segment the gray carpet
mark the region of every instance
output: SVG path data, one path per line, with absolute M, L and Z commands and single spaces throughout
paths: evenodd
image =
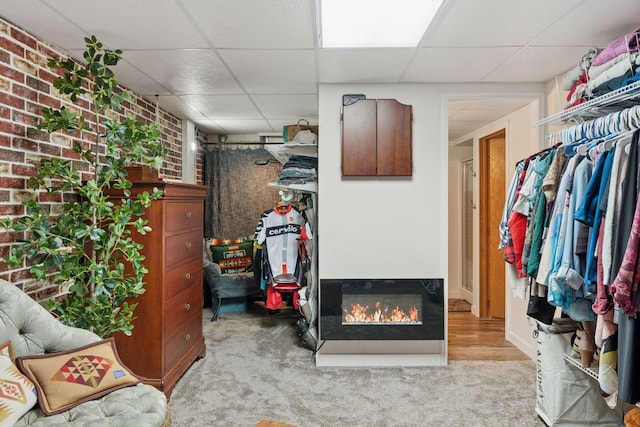
M 217 322 L 210 322 L 211 312 L 206 308 L 203 319 L 208 356 L 193 364 L 174 389 L 170 403 L 174 427 L 221 426 L 253 427 L 262 420 L 271 420 L 300 427 L 320 426 L 473 426 L 538 427 L 546 425 L 535 415 L 535 364 L 531 361 L 503 362 L 451 362 L 447 367 L 405 368 L 316 368 L 312 351 L 300 345 L 295 326 L 299 314 L 286 310 L 278 315 L 270 317 L 253 303 L 250 313 L 221 314 Z

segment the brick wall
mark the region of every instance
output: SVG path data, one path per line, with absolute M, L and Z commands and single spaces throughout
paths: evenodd
M 20 216 L 26 213 L 20 201 L 35 197 L 27 186 L 27 180 L 34 171 L 32 164 L 43 156 L 55 156 L 72 159 L 75 155 L 70 149 L 74 136 L 63 134 L 50 135 L 30 129 L 39 115 L 43 106 L 60 107 L 64 105 L 90 118 L 92 114 L 88 98 L 72 105 L 67 97 L 59 96 L 52 83 L 56 75 L 46 67 L 48 57 L 64 55 L 61 50 L 37 38 L 8 22 L 0 19 L 0 217 Z M 143 121 L 156 121 L 162 130 L 162 140 L 170 151 L 160 172 L 160 177 L 181 179 L 181 167 L 182 125 L 180 119 L 156 107 L 154 100 L 147 100 L 134 94 L 129 102 L 124 103 L 123 115 Z M 55 285 L 33 282 L 30 278 L 27 265 L 10 271 L 2 259 L 10 253 L 11 244 L 18 236 L 0 229 L 0 277 L 21 286 L 37 300 L 42 300 L 59 292 Z M 201 182 L 201 160 L 199 155 L 199 182 Z M 60 200 L 52 200 L 52 209 L 55 210 L 55 203 Z

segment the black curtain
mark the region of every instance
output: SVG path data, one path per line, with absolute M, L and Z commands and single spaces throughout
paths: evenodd
M 281 165 L 274 161 L 273 157 L 263 148 L 242 149 L 234 147 L 205 150 L 204 163 L 204 183 L 208 188 L 205 204 L 205 238 L 213 238 L 232 239 L 240 237 L 252 237 L 262 212 L 276 205 L 279 199 L 278 190 L 267 186 L 268 182 L 276 182 Z M 266 165 L 256 165 L 255 161 L 272 160 Z

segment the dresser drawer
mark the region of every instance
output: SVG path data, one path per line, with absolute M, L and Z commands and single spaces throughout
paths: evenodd
M 203 215 L 203 202 L 193 201 L 195 202 L 167 202 L 165 210 L 165 230 L 170 233 L 190 230 L 194 228 L 202 228 L 204 222 Z
M 202 249 L 203 243 L 203 233 L 201 229 L 191 232 L 169 236 L 165 241 L 165 252 L 166 268 L 171 269 L 176 265 L 186 260 L 194 259 L 197 257 L 202 261 L 203 253 Z
M 202 337 L 202 297 L 201 280 L 198 285 L 189 290 L 179 294 L 169 302 L 164 311 L 165 319 L 164 366 L 166 370 L 175 364 L 186 351 L 198 340 Z
M 202 261 L 199 257 L 191 261 L 177 266 L 167 272 L 165 280 L 164 297 L 167 302 L 181 292 L 194 286 L 196 282 L 201 282 L 202 278 Z

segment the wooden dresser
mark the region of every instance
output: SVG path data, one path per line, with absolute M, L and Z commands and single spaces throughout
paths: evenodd
M 145 276 L 145 293 L 138 298 L 133 331 L 131 337 L 120 334 L 115 335 L 117 350 L 124 364 L 137 374 L 146 378 L 144 382 L 157 387 L 169 397 L 175 384 L 195 360 L 205 355 L 205 345 L 202 332 L 203 278 L 202 268 L 203 256 L 203 226 L 204 202 L 206 187 L 189 184 L 152 181 L 134 183 L 132 194 L 148 191 L 150 194 L 155 186 L 164 190 L 163 199 L 152 202 L 145 217 L 153 231 L 144 236 L 136 235 L 135 239 L 144 245 L 145 265 L 149 271 Z

